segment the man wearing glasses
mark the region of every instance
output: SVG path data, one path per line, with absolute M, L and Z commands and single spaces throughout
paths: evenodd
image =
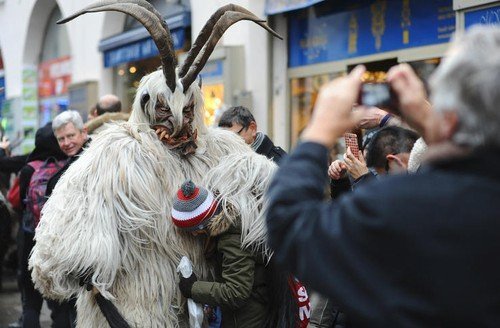
M 263 155 L 272 160 L 273 160 L 277 165 L 286 154 L 286 153 L 281 147 L 275 146 L 271 139 L 265 134 L 257 130 L 257 124 L 250 110 L 242 106 L 238 106 L 230 108 L 223 113 L 220 119 L 218 126 L 220 127 L 234 132 L 243 138 L 247 144 L 249 144 L 256 153 Z

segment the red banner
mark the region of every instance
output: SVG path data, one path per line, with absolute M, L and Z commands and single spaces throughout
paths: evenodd
M 55 96 L 68 93 L 68 87 L 71 82 L 71 59 L 70 55 L 65 57 L 57 58 L 40 63 L 38 69 L 38 94 L 40 98 Z

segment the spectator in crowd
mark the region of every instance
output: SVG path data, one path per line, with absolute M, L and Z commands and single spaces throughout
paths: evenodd
M 20 227 L 20 235 L 18 247 L 19 253 L 19 285 L 21 290 L 22 306 L 22 312 L 21 327 L 40 327 L 39 318 L 43 299 L 41 295 L 34 287 L 31 278 L 31 272 L 28 268 L 28 258 L 35 242 L 34 239 L 36 224 L 40 214 L 33 211 L 34 207 L 27 205 L 31 203 L 29 189 L 35 185 L 31 182 L 36 170 L 40 171 L 46 163 L 57 163 L 64 162 L 67 158 L 66 154 L 62 152 L 52 131 L 51 123 L 47 123 L 44 127 L 40 128 L 36 133 L 35 138 L 35 147 L 28 157 L 26 165 L 21 169 L 19 179 L 20 196 L 23 201 L 22 210 L 22 223 Z M 60 304 L 56 301 L 47 301 L 52 313 L 53 327 L 70 327 L 69 318 L 69 309 L 67 303 Z M 38 186 L 43 188 L 47 186 L 45 180 L 45 186 Z M 36 165 L 36 163 L 42 163 L 42 165 Z M 15 327 L 14 323 L 11 327 Z
M 232 131 L 238 134 L 244 139 L 246 143 L 250 145 L 254 151 L 271 159 L 278 164 L 287 153 L 280 147 L 275 145 L 268 136 L 263 133 L 258 131 L 256 122 L 252 114 L 248 108 L 241 106 L 235 106 L 237 107 L 232 107 L 225 111 L 220 118 L 218 126 Z
M 428 163 L 417 174 L 392 176 L 366 185 L 336 202 L 322 200 L 328 150 L 343 133 L 354 126 L 357 118 L 350 110 L 358 96 L 364 67 L 358 67 L 347 76 L 335 80 L 322 87 L 311 122 L 302 135 L 301 143 L 282 165 L 268 191 L 270 202 L 267 219 L 270 241 L 277 260 L 304 281 L 333 299 L 345 310 L 355 327 L 497 326 L 500 321 L 500 268 L 491 252 L 500 247 L 500 203 L 500 174 L 497 168 L 500 163 L 500 118 L 499 57 L 492 55 L 500 52 L 500 28 L 491 26 L 472 27 L 456 42 L 431 79 L 431 99 L 433 110 L 427 102 L 424 86 L 408 64 L 397 65 L 388 72 L 388 80 L 397 96 L 402 114 L 406 121 L 421 134 L 428 145 Z
M 97 103 L 91 110 L 89 114 L 89 120 L 85 124 L 86 129 L 88 134 L 97 134 L 105 128 L 103 124 L 113 121 L 127 121 L 130 115 L 127 113 L 122 112 L 122 108 L 120 99 L 116 95 L 108 94 L 109 95 L 102 96 Z
M 121 101 L 116 95 L 108 94 L 101 97 L 93 109 L 93 112 L 91 113 L 93 117 L 97 117 L 102 115 L 106 113 L 112 113 L 121 112 L 122 108 L 121 107 Z
M 379 175 L 402 173 L 407 171 L 409 157 L 414 144 L 418 138 L 418 134 L 410 130 L 395 126 L 388 126 L 376 132 L 372 139 L 363 152 L 359 152 L 359 158 L 355 158 L 350 149 L 347 150 L 343 160 L 336 160 L 329 166 L 328 173 L 331 179 L 331 191 L 335 199 L 341 193 L 346 190 L 357 187 Z M 363 154 L 366 153 L 366 162 Z M 349 172 L 349 176 L 345 175 Z
M 11 243 L 11 228 L 12 224 L 11 219 L 11 215 L 7 203 L 7 201 L 2 193 L 0 193 L 0 291 L 2 291 L 3 285 L 3 281 L 4 261 L 9 247 Z
M 88 136 L 86 128 L 84 126 L 83 121 L 79 113 L 73 110 L 68 110 L 61 113 L 54 118 L 52 125 L 53 132 L 62 151 L 68 156 L 68 160 L 63 168 L 56 173 L 49 181 L 47 187 L 46 196 L 49 197 L 52 193 L 52 192 L 60 178 L 70 165 L 75 162 L 90 140 Z

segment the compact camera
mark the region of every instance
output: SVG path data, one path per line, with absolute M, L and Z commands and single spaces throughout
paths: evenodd
M 358 104 L 363 105 L 369 107 L 377 107 L 389 111 L 393 113 L 398 114 L 398 102 L 395 94 L 392 90 L 389 84 L 385 82 L 366 82 L 362 84 L 358 100 Z

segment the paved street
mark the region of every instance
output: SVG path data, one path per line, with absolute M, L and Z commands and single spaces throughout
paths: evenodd
M 8 324 L 16 321 L 19 317 L 21 313 L 21 303 L 20 294 L 18 291 L 17 285 L 15 277 L 12 273 L 7 273 L 4 278 L 3 285 L 3 289 L 0 293 L 0 328 L 4 328 L 8 327 Z M 49 311 L 44 303 L 40 320 L 42 328 L 49 328 L 51 323 Z

